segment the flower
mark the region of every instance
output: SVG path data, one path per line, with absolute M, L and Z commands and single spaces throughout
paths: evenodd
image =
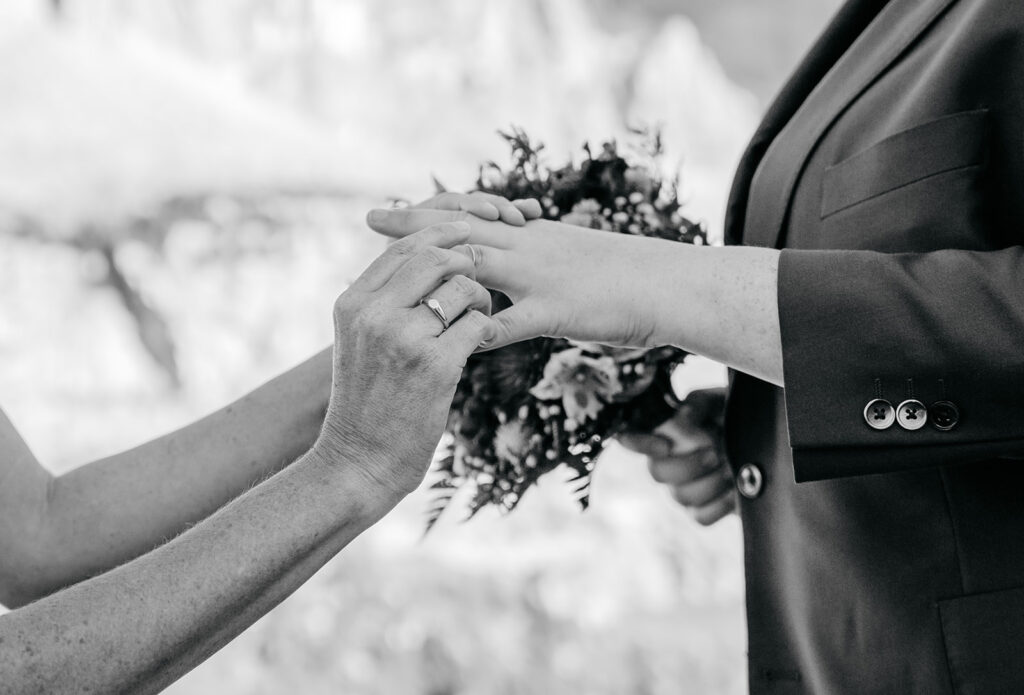
M 570 212 L 561 217 L 560 221 L 564 223 L 581 227 L 599 229 L 608 229 L 608 225 L 602 214 L 601 205 L 596 201 L 592 199 L 585 199 L 576 203 Z
M 520 465 L 530 451 L 530 434 L 520 420 L 503 423 L 496 428 L 494 438 L 494 448 L 496 456 L 500 459 L 515 465 Z
M 435 500 L 427 522 L 428 530 L 463 487 L 473 492 L 468 504 L 470 515 L 491 504 L 506 512 L 517 506 L 524 493 L 555 468 L 565 464 L 577 475 L 573 479 L 575 497 L 583 509 L 589 504 L 589 483 L 596 457 L 616 433 L 638 421 L 653 426 L 671 414 L 670 402 L 661 398 L 660 389 L 671 388 L 671 371 L 686 355 L 679 348 L 621 348 L 543 337 L 471 356 L 457 389 L 442 451 L 435 464 L 441 478 L 433 485 Z M 554 169 L 540 159 L 541 145 L 534 142 L 519 128 L 501 134 L 512 148 L 512 165 L 509 169 L 490 162 L 478 168 L 478 189 L 511 199 L 539 198 L 544 218 L 611 233 L 631 233 L 685 243 L 706 243 L 704 227 L 682 217 L 677 182 L 662 176 L 660 136 L 656 133 L 636 133 L 644 139 L 637 153 L 647 153 L 647 162 L 631 163 L 618 155 L 612 139 L 596 155 L 585 145 L 586 160 L 581 164 L 571 161 Z
M 650 173 L 639 167 L 630 167 L 624 173 L 624 177 L 627 184 L 630 188 L 639 193 L 645 198 L 649 198 L 653 192 L 655 184 L 653 178 Z
M 553 354 L 545 366 L 542 380 L 530 390 L 531 395 L 541 400 L 561 399 L 566 417 L 581 423 L 588 419 L 596 419 L 603 406 L 602 399 L 606 402 L 613 398 L 621 389 L 615 360 L 608 356 L 592 357 L 585 355 L 580 348 L 570 348 Z

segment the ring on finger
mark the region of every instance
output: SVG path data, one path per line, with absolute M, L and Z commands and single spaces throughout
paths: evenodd
M 434 298 L 424 298 L 420 303 L 427 307 L 442 324 L 443 330 L 447 330 L 450 326 L 450 322 L 442 306 L 438 300 Z
M 478 252 L 473 244 L 466 244 L 467 248 L 470 254 L 472 263 L 474 267 L 478 267 Z

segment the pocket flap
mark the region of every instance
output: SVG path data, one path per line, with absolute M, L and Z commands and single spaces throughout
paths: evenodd
M 822 219 L 862 201 L 941 173 L 982 163 L 984 157 L 985 132 L 984 121 L 988 111 L 983 109 L 950 115 L 914 127 L 891 136 L 827 169 L 824 174 L 822 196 Z

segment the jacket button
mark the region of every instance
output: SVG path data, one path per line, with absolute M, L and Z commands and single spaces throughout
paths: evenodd
M 902 428 L 912 431 L 917 430 L 925 426 L 928 419 L 928 413 L 926 408 L 923 403 L 915 399 L 908 399 L 899 404 L 896 410 L 896 417 L 897 421 Z
M 959 422 L 959 411 L 956 405 L 949 401 L 939 401 L 932 404 L 928 411 L 929 419 L 934 427 L 941 431 L 948 431 L 954 428 Z
M 867 404 L 864 409 L 864 418 L 866 423 L 875 430 L 885 430 L 892 426 L 896 418 L 896 413 L 891 403 L 883 399 L 874 399 Z
M 737 478 L 737 488 L 741 495 L 748 499 L 755 499 L 761 494 L 763 487 L 763 474 L 759 467 L 755 464 L 751 463 L 747 463 L 740 468 Z

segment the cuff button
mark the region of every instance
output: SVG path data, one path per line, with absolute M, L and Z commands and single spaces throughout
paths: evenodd
M 751 463 L 747 463 L 740 468 L 736 482 L 738 490 L 743 497 L 753 500 L 760 496 L 763 488 L 764 480 L 761 469 L 755 464 Z
M 898 423 L 902 428 L 910 431 L 914 431 L 924 427 L 928 419 L 928 412 L 923 403 L 915 399 L 908 399 L 899 404 L 896 410 L 896 418 Z
M 949 401 L 939 401 L 932 404 L 929 410 L 929 419 L 934 427 L 941 431 L 948 431 L 954 428 L 958 424 L 960 415 L 957 406 Z
M 878 430 L 885 430 L 892 426 L 896 419 L 896 414 L 894 409 L 889 401 L 882 399 L 874 399 L 865 406 L 864 415 L 865 422 L 872 428 Z

